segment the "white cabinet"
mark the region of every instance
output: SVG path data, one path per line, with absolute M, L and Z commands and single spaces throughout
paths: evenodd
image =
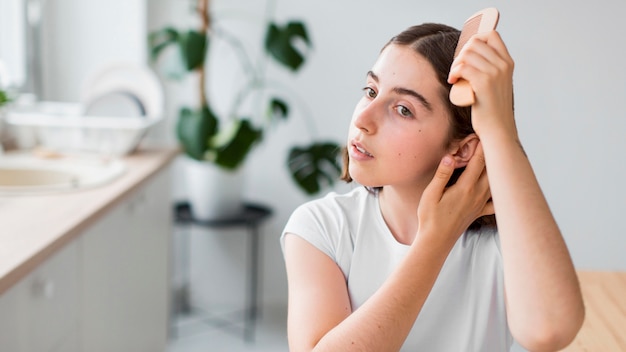
M 78 341 L 76 333 L 78 329 L 78 314 L 80 302 L 78 295 L 78 243 L 72 242 L 56 253 L 41 266 L 36 269 L 0 297 L 0 350 L 17 352 L 40 351 L 46 352 L 59 351 L 63 345 L 63 351 L 72 352 L 78 352 Z
M 5 351 L 19 351 L 23 350 L 19 344 L 20 339 L 19 334 L 19 326 L 23 325 L 19 320 L 20 316 L 18 310 L 18 303 L 20 294 L 20 290 L 18 286 L 15 286 L 10 289 L 0 296 L 0 350 Z
M 83 263 L 81 270 L 81 293 L 83 301 L 82 328 L 84 351 L 92 352 L 105 351 L 152 352 L 165 350 L 168 326 L 169 250 L 171 227 L 171 203 L 169 197 L 170 181 L 167 172 L 159 174 L 148 184 L 136 192 L 125 202 L 108 213 L 104 219 L 85 232 L 81 239 Z
M 170 189 L 170 170 L 166 169 L 154 176 L 143 186 L 134 191 L 75 239 L 63 247 L 27 276 L 0 296 L 0 351 L 15 352 L 96 352 L 100 351 L 133 352 L 154 352 L 165 351 L 168 328 L 169 298 L 169 249 L 172 223 Z

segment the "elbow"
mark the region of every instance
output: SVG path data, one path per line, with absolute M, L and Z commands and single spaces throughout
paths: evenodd
M 528 351 L 539 352 L 549 352 L 562 350 L 572 342 L 574 336 L 569 336 L 565 334 L 556 333 L 548 331 L 534 334 L 533 336 L 525 336 L 515 340 Z
M 583 323 L 585 315 L 585 310 L 583 305 L 577 311 L 566 318 L 549 321 L 534 324 L 525 331 L 518 332 L 517 334 L 512 332 L 515 339 L 520 345 L 530 351 L 542 352 L 543 351 L 557 351 L 565 348 L 570 345 L 577 335 Z

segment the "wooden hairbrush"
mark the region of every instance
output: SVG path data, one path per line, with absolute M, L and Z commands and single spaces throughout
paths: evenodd
M 473 35 L 491 31 L 495 29 L 497 25 L 499 17 L 499 11 L 495 8 L 486 8 L 480 11 L 479 11 L 466 20 L 463 26 L 454 54 L 454 58 L 456 58 L 463 47 Z M 459 79 L 452 87 L 450 93 L 450 101 L 457 106 L 463 107 L 472 105 L 475 101 L 474 93 L 471 86 L 467 80 Z

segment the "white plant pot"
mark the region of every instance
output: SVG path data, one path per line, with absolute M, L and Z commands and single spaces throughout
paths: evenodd
M 184 157 L 186 185 L 189 203 L 194 217 L 199 220 L 214 220 L 232 217 L 240 213 L 243 207 L 243 166 L 237 169 L 232 171 L 221 168 L 210 162 L 197 161 L 186 156 Z

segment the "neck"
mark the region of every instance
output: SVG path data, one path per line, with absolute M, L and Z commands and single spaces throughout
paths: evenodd
M 410 245 L 416 237 L 418 226 L 417 210 L 424 188 L 413 187 L 409 189 L 392 186 L 386 186 L 379 192 L 379 202 L 383 218 L 397 241 L 403 244 Z

